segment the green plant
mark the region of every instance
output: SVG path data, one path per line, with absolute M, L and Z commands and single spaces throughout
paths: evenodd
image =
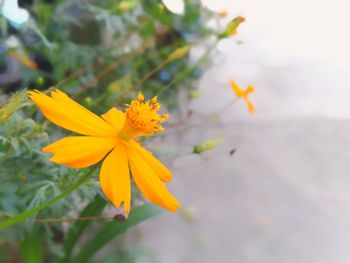
M 15 30 L 16 46 L 3 44 L 4 54 L 1 63 L 18 63 L 22 65 L 14 74 L 16 78 L 2 84 L 0 93 L 3 103 L 0 114 L 0 262 L 84 262 L 93 261 L 96 253 L 108 243 L 131 227 L 158 214 L 162 210 L 152 205 L 146 204 L 135 207 L 127 220 L 119 221 L 115 218 L 104 216 L 104 209 L 108 204 L 100 190 L 97 175 L 94 169 L 73 169 L 48 162 L 48 155 L 42 152 L 42 148 L 65 134 L 46 121 L 26 97 L 26 89 L 38 89 L 45 92 L 53 88 L 59 88 L 68 93 L 83 105 L 101 114 L 113 106 L 124 107 L 140 90 L 148 97 L 159 96 L 160 101 L 170 109 L 177 108 L 177 92 L 182 88 L 190 93 L 196 89 L 196 82 L 210 60 L 210 55 L 218 40 L 224 35 L 206 27 L 204 22 L 216 16 L 194 0 L 186 1 L 184 16 L 173 14 L 159 1 L 124 0 L 120 1 L 105 0 L 97 1 L 75 0 L 57 0 L 50 3 L 40 0 L 26 6 L 30 14 L 30 20 L 14 27 L 10 18 L 1 15 L 0 25 L 2 37 L 9 39 Z M 214 38 L 204 55 L 195 61 L 190 60 L 189 51 L 210 37 Z M 84 243 L 81 237 L 92 229 L 96 232 L 94 238 Z M 112 258 L 130 255 L 119 250 Z M 136 192 L 135 199 L 141 201 L 142 197 Z M 19 93 L 10 95 L 14 90 Z M 80 250 L 75 250 L 78 245 Z

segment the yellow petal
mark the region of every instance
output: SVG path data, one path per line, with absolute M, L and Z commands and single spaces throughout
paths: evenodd
M 254 105 L 250 102 L 248 98 L 245 99 L 247 105 L 248 111 L 251 113 L 255 113 L 256 110 Z
M 74 136 L 70 137 L 66 137 L 44 148 L 43 151 L 49 153 L 54 153 L 50 160 L 56 163 L 63 164 L 72 167 L 77 168 L 81 168 L 90 166 L 100 161 L 104 157 L 106 156 L 109 151 L 111 151 L 116 144 L 116 138 L 107 138 L 84 136 Z
M 172 174 L 171 173 L 158 159 L 154 157 L 152 153 L 147 150 L 135 141 L 131 140 L 130 142 L 130 146 L 141 155 L 146 162 L 159 178 L 164 182 L 170 182 L 172 178 Z
M 115 108 L 111 108 L 109 111 L 102 115 L 102 118 L 111 125 L 117 130 L 119 131 L 124 126 L 125 118 L 125 113 L 124 113 L 120 111 L 117 108 L 113 107 Z
M 165 186 L 154 172 L 141 156 L 131 148 L 127 147 L 127 152 L 132 173 L 133 178 L 136 184 L 140 190 L 146 198 L 162 207 L 171 211 L 175 212 L 180 205 L 180 204 L 171 194 Z
M 240 88 L 236 82 L 232 80 L 230 80 L 231 89 L 235 92 L 236 96 L 241 97 L 244 95 L 244 91 Z
M 100 175 L 100 182 L 102 190 L 109 200 L 110 200 L 118 209 L 123 201 L 125 213 L 129 213 L 130 207 L 131 194 L 130 177 L 129 169 L 127 157 L 124 145 L 120 144 L 106 157 L 103 163 L 101 168 Z
M 114 127 L 110 125 L 100 117 L 85 108 L 71 99 L 64 93 L 58 90 L 52 92 L 50 97 L 38 91 L 27 92 L 29 97 L 39 108 L 45 117 L 57 125 L 74 132 L 86 135 L 106 137 L 111 137 L 115 136 L 117 132 Z
M 251 85 L 249 85 L 246 90 L 245 93 L 248 94 L 253 93 L 255 91 L 255 87 Z

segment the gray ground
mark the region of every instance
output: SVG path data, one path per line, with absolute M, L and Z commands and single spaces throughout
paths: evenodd
M 177 172 L 173 189 L 184 205 L 195 208 L 195 218 L 192 224 L 186 223 L 179 215 L 167 214 L 145 223 L 142 227 L 144 231 L 143 244 L 154 252 L 160 262 L 328 262 L 349 262 L 350 258 L 349 244 L 350 240 L 349 188 L 349 165 L 350 150 L 345 142 L 349 142 L 350 134 L 345 132 L 350 129 L 350 121 L 327 121 L 311 120 L 306 122 L 302 121 L 276 122 L 244 124 L 226 126 L 224 130 L 215 130 L 215 133 L 232 130 L 226 137 L 225 147 L 232 144 L 238 147 L 235 156 L 217 158 L 204 162 L 193 157 L 181 161 L 177 168 L 182 172 Z M 218 155 L 225 152 L 217 148 Z M 187 169 L 179 169 L 182 165 Z
M 349 92 L 347 74 L 312 62 L 290 60 L 277 60 L 272 64 L 264 58 L 252 55 L 253 50 L 249 45 L 241 50 L 250 56 L 249 60 L 218 57 L 218 65 L 208 72 L 200 84 L 203 97 L 190 103 L 188 107 L 195 111 L 195 116 L 208 116 L 215 112 L 220 113 L 221 119 L 207 124 L 207 128 L 193 128 L 178 138 L 185 149 L 205 139 L 223 138 L 225 142 L 204 157 L 189 155 L 176 159 L 171 166 L 174 173 L 174 180 L 170 187 L 183 204 L 185 212 L 177 214 L 166 213 L 141 225 L 138 230 L 142 232 L 141 246 L 151 250 L 158 262 L 164 263 L 217 262 L 258 262 L 269 263 L 294 262 L 341 263 L 350 262 L 350 147 Z M 223 109 L 234 97 L 227 84 L 230 77 L 244 84 L 253 83 L 258 90 L 252 98 L 258 110 L 254 117 L 247 114 L 244 103 L 239 101 L 229 108 Z M 190 223 L 184 219 L 183 213 L 190 214 L 193 219 Z M 238 149 L 232 157 L 226 154 L 233 148 Z

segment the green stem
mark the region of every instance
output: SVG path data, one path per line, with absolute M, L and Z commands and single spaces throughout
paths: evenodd
M 90 170 L 87 174 L 83 176 L 73 185 L 67 189 L 59 195 L 49 200 L 48 200 L 37 207 L 33 208 L 30 210 L 21 213 L 4 221 L 0 222 L 0 230 L 3 229 L 20 222 L 40 211 L 50 206 L 60 200 L 64 198 L 71 193 L 76 189 L 81 186 L 92 173 L 96 170 L 97 166 L 96 166 Z
M 167 59 L 160 64 L 154 68 L 140 79 L 141 80 L 136 81 L 135 85 L 134 86 L 140 85 L 143 82 L 156 73 L 166 65 L 173 60 Z
M 183 71 L 177 74 L 177 76 L 169 83 L 158 92 L 157 95 L 158 96 L 172 86 L 176 84 L 188 75 L 194 69 L 202 63 L 207 59 L 208 59 L 211 54 L 211 53 L 215 48 L 218 42 L 218 40 L 217 40 L 209 46 L 205 54 L 204 54 L 192 65 L 187 68 Z

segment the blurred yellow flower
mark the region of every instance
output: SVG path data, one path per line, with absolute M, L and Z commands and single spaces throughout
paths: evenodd
M 234 80 L 230 80 L 230 84 L 232 89 L 235 93 L 238 98 L 241 98 L 245 100 L 249 112 L 254 113 L 256 110 L 254 106 L 250 101 L 248 97 L 249 94 L 255 91 L 255 88 L 252 86 L 251 85 L 246 88 L 246 90 L 241 89 Z
M 150 135 L 163 130 L 161 124 L 168 118 L 167 114 L 159 115 L 158 111 L 160 107 L 155 96 L 151 101 L 144 101 L 143 95 L 139 93 L 137 100 L 133 100 L 124 113 L 114 107 L 100 117 L 96 115 L 73 100 L 60 90 L 55 90 L 48 96 L 38 91 L 32 91 L 27 94 L 39 108 L 45 117 L 57 125 L 74 132 L 79 133 L 85 136 L 72 136 L 66 137 L 44 148 L 44 152 L 53 154 L 50 160 L 56 163 L 76 168 L 83 168 L 95 164 L 104 158 L 99 177 L 102 190 L 109 200 L 118 208 L 123 203 L 125 212 L 129 213 L 131 200 L 130 169 L 134 181 L 146 198 L 162 207 L 174 212 L 181 205 L 171 194 L 163 183 L 171 181 L 172 173 L 147 150 L 133 139 L 138 136 Z
M 218 36 L 220 37 L 218 38 L 225 38 L 230 36 L 234 36 L 237 35 L 237 30 L 241 23 L 245 22 L 247 20 L 244 17 L 240 16 L 238 16 L 229 22 L 226 27 L 224 32 Z
M 18 61 L 22 64 L 28 68 L 33 69 L 33 70 L 38 68 L 37 64 L 24 53 L 20 53 L 15 51 L 11 51 L 7 54 L 11 57 Z
M 235 18 L 227 25 L 226 31 L 227 30 L 228 35 L 232 36 L 237 34 L 237 30 L 240 24 L 246 21 L 245 17 L 239 16 Z
M 223 9 L 216 12 L 216 14 L 220 17 L 227 17 L 228 13 L 226 9 Z

